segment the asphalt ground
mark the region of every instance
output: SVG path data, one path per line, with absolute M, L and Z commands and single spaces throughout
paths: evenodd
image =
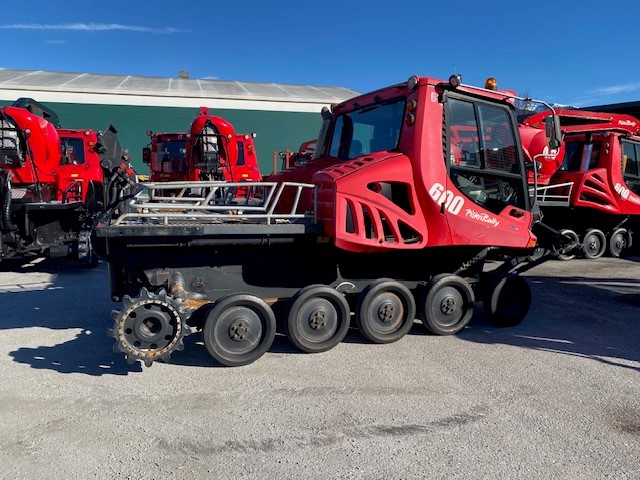
M 490 326 L 479 308 L 469 326 L 455 337 L 430 336 L 418 321 L 404 339 L 391 345 L 371 345 L 355 330 L 334 350 L 316 355 L 298 353 L 284 337 L 278 337 L 269 352 L 255 363 L 241 368 L 221 368 L 208 356 L 198 334 L 186 338 L 186 351 L 173 354 L 171 364 L 155 363 L 151 368 L 127 364 L 121 354 L 112 353 L 113 339 L 106 336 L 111 308 L 104 263 L 92 271 L 48 262 L 0 274 L 0 479 L 137 478 L 231 478 L 492 478 L 640 478 L 640 258 L 546 262 L 526 273 L 533 291 L 533 305 L 527 318 L 518 327 L 501 329 Z

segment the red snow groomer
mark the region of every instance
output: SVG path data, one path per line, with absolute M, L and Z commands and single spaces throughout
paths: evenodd
M 259 181 L 261 177 L 253 139 L 255 134 L 237 134 L 232 125 L 221 117 L 211 115 L 207 107 L 201 107 L 188 132 L 178 133 L 157 133 L 147 132 L 151 140 L 150 145 L 143 149 L 143 161 L 150 165 L 150 181 L 156 182 L 163 181 L 211 181 L 215 180 L 234 181 Z
M 89 235 L 92 219 L 104 209 L 109 198 L 117 201 L 122 190 L 131 180 L 133 173 L 125 159 L 112 126 L 103 136 L 92 130 L 62 129 L 54 112 L 31 99 L 21 98 L 11 106 L 0 109 L 0 260 L 35 256 L 74 257 L 89 265 L 96 265 L 97 257 L 92 253 Z
M 531 188 L 536 188 L 537 202 L 543 211 L 545 223 L 584 244 L 583 255 L 588 259 L 598 258 L 607 252 L 614 257 L 619 257 L 632 244 L 632 230 L 636 229 L 640 214 L 640 120 L 628 115 L 576 110 L 557 110 L 564 139 L 559 149 L 550 150 L 544 144 L 545 133 L 544 124 L 549 115 L 546 111 L 533 115 L 522 121 L 520 131 L 525 151 L 531 161 L 537 158 L 538 182 L 534 187 L 533 177 L 529 178 Z M 560 259 L 571 259 L 574 255 L 559 255 Z
M 516 325 L 526 316 L 532 299 L 528 283 L 518 274 L 534 265 L 525 262 L 540 239 L 531 231 L 539 225 L 528 191 L 525 166 L 514 108 L 507 94 L 464 85 L 456 74 L 447 81 L 414 76 L 407 81 L 348 100 L 322 111 L 323 121 L 313 159 L 261 181 L 248 183 L 258 194 L 240 199 L 231 195 L 238 182 L 199 182 L 199 195 L 179 197 L 165 195 L 162 183 L 143 184 L 141 192 L 121 206 L 121 214 L 107 217 L 97 226 L 96 237 L 107 253 L 113 301 L 124 303 L 113 315 L 109 334 L 115 338 L 115 349 L 124 353 L 130 362 L 168 360 L 173 351 L 183 349 L 183 337 L 195 329 L 202 329 L 206 349 L 220 364 L 235 366 L 252 362 L 269 350 L 278 326 L 301 351 L 312 352 L 328 351 L 345 337 L 353 311 L 355 323 L 365 337 L 376 344 L 397 341 L 409 331 L 417 314 L 428 330 L 436 334 L 454 334 L 468 325 L 476 301 L 482 301 L 487 317 L 500 326 Z M 558 124 L 552 122 L 551 147 L 559 145 Z M 567 241 L 566 237 L 550 235 L 550 229 L 540 228 L 541 236 Z M 483 268 L 488 260 L 493 263 L 491 270 Z
M 307 162 L 313 158 L 317 140 L 313 139 L 302 143 L 297 152 L 292 152 L 288 149 L 280 152 L 274 152 L 274 169 L 272 173 L 276 173 L 277 169 L 276 154 L 282 159 L 282 166 L 281 171 Z

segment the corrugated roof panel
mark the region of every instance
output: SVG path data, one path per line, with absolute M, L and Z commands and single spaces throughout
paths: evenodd
M 84 74 L 78 76 L 65 84 L 63 86 L 91 89 L 116 89 L 121 83 L 127 79 L 127 76 L 111 75 Z
M 285 91 L 276 84 L 262 83 L 238 82 L 246 91 L 246 95 L 254 97 L 283 98 L 292 98 L 292 96 Z
M 118 87 L 118 90 L 142 92 L 167 93 L 169 92 L 169 78 L 143 77 L 137 77 L 131 76 Z
M 54 88 L 77 77 L 80 74 L 72 73 L 66 73 L 52 72 L 38 71 L 32 74 L 27 74 L 15 78 L 15 79 L 7 81 L 7 83 L 16 83 L 22 86 L 37 86 L 41 87 Z
M 347 88 L 341 87 L 313 87 L 318 90 L 324 94 L 336 97 L 340 101 L 346 100 L 360 95 L 360 93 L 356 91 Z
M 334 95 L 332 95 L 317 88 L 310 86 L 288 85 L 281 84 L 280 87 L 284 90 L 290 94 L 295 98 L 312 98 L 325 99 L 328 101 L 335 101 L 345 99 L 343 98 L 339 98 Z
M 201 87 L 204 94 L 211 95 L 240 96 L 247 95 L 247 91 L 237 82 L 215 80 L 200 80 Z
M 201 94 L 202 92 L 199 84 L 197 79 L 170 79 L 170 92 L 179 94 L 190 93 Z
M 27 75 L 32 75 L 38 73 L 37 71 L 20 70 L 10 69 L 0 69 L 0 83 L 11 81 L 18 81 L 17 79 L 22 76 Z
M 0 88 L 11 89 L 29 88 L 35 90 L 49 90 L 59 92 L 90 92 L 99 93 L 157 95 L 167 97 L 203 97 L 225 99 L 270 100 L 278 100 L 290 102 L 302 101 L 314 103 L 327 103 L 344 100 L 358 95 L 358 92 L 342 87 L 319 87 L 299 85 L 205 79 L 191 79 L 133 76 L 108 74 L 38 71 L 0 68 Z

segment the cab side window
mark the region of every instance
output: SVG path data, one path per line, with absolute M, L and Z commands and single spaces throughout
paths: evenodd
M 640 157 L 640 144 L 639 144 L 622 140 L 622 147 L 623 156 L 622 161 L 622 167 L 624 175 L 624 180 L 628 188 L 636 194 L 640 196 L 640 167 L 639 163 Z
M 582 141 L 565 141 L 565 154 L 560 169 L 564 171 L 586 171 L 597 167 L 599 162 L 601 147 L 601 142 L 590 142 Z
M 448 155 L 446 155 L 450 178 L 460 191 L 473 202 L 494 213 L 498 214 L 509 205 L 525 209 L 526 205 L 522 167 L 517 154 L 517 146 L 514 125 L 507 109 L 490 104 L 448 97 L 446 101 L 446 123 Z

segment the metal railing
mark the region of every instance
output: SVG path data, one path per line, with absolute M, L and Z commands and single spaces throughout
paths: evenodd
M 121 206 L 121 214 L 113 220 L 112 225 L 120 225 L 145 222 L 146 223 L 168 225 L 175 223 L 258 223 L 267 224 L 291 222 L 301 218 L 317 223 L 317 190 L 315 185 L 295 182 L 257 182 L 194 181 L 190 182 L 144 182 L 138 184 L 140 191 L 124 205 Z M 313 211 L 298 212 L 302 192 L 311 188 L 313 197 Z M 285 211 L 284 199 L 289 199 Z
M 571 193 L 575 182 L 566 182 L 563 183 L 539 187 L 535 190 L 536 198 L 536 202 L 541 206 L 569 206 L 570 204 Z M 534 189 L 530 188 L 530 195 L 532 196 L 534 192 Z

